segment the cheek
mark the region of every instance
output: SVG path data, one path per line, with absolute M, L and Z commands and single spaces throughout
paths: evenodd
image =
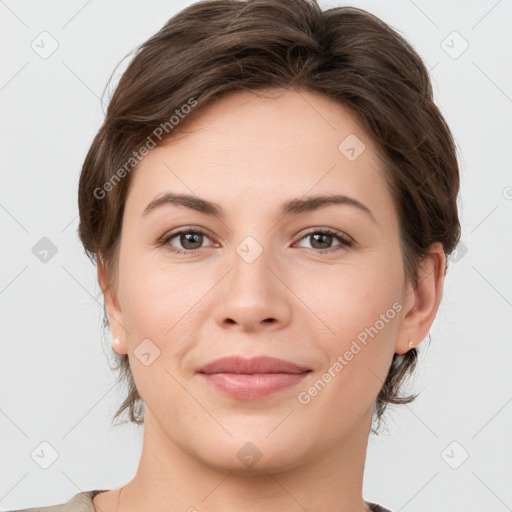
M 161 261 L 153 261 L 147 257 L 133 258 L 125 262 L 123 279 L 120 283 L 120 294 L 123 318 L 127 334 L 129 357 L 134 359 L 133 373 L 138 387 L 144 388 L 144 382 L 136 379 L 152 379 L 152 372 L 146 372 L 137 359 L 139 353 L 147 348 L 158 355 L 151 366 L 170 379 L 163 369 L 167 369 L 172 374 L 181 367 L 188 354 L 197 343 L 199 329 L 208 313 L 205 309 L 206 298 L 218 279 L 218 275 L 214 273 L 210 276 L 192 269 L 193 264 L 176 265 L 172 267 L 163 265 Z
M 374 325 L 401 297 L 400 292 L 402 285 L 400 277 L 400 270 L 396 263 L 385 265 L 382 260 L 375 255 L 373 264 L 369 260 L 365 263 L 332 265 L 327 271 L 305 272 L 296 278 L 295 287 L 300 290 L 299 295 L 310 309 L 317 319 L 322 331 L 334 341 L 342 342 L 354 338 L 367 327 Z M 396 311 L 392 309 L 386 319 L 394 319 Z M 392 323 L 386 321 L 386 326 Z
M 178 318 L 184 316 L 198 299 L 197 295 L 201 290 L 201 281 L 197 280 L 187 264 L 177 265 L 172 265 L 166 262 L 165 252 L 163 248 L 151 249 L 142 246 L 140 242 L 134 237 L 127 236 L 125 250 L 121 257 L 119 270 L 120 284 L 120 294 L 123 310 L 123 316 L 137 334 L 152 335 L 156 338 L 160 338 L 172 328 Z
M 367 267 L 365 272 L 359 272 L 354 267 L 346 272 L 337 272 L 338 276 L 325 281 L 329 283 L 328 293 L 307 282 L 303 283 L 304 291 L 311 290 L 307 303 L 323 322 L 314 320 L 315 349 L 324 352 L 324 366 L 318 369 L 314 378 L 299 390 L 298 402 L 303 414 L 307 415 L 312 432 L 322 431 L 327 439 L 333 436 L 343 436 L 353 423 L 364 419 L 372 409 L 378 394 L 383 385 L 393 357 L 394 342 L 401 308 L 398 284 L 392 278 L 392 274 L 384 274 L 379 271 L 371 272 Z
M 170 411 L 179 408 L 181 388 L 173 376 L 177 376 L 177 367 L 190 346 L 190 341 L 194 338 L 189 330 L 193 317 L 191 313 L 193 306 L 199 299 L 193 291 L 194 287 L 179 273 L 160 272 L 156 268 L 136 271 L 135 266 L 131 275 L 126 274 L 123 287 L 120 291 L 123 319 L 126 332 L 130 366 L 140 396 L 149 407 L 157 407 L 161 400 Z M 166 397 L 173 395 L 174 403 L 166 403 Z
M 325 395 L 325 399 L 334 400 L 341 408 L 377 394 L 385 379 L 393 356 L 395 340 L 402 308 L 400 291 L 402 284 L 399 264 L 390 262 L 386 265 L 376 258 L 375 265 L 337 267 L 327 276 L 317 275 L 315 280 L 301 279 L 302 296 L 307 297 L 307 304 L 315 316 L 310 316 L 315 323 L 314 338 L 326 356 L 325 367 L 320 373 L 327 372 L 324 379 L 330 382 L 327 386 L 330 390 Z

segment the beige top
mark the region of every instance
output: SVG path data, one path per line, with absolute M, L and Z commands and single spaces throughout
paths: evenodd
M 81 492 L 72 497 L 67 503 L 50 506 L 31 508 L 9 511 L 10 512 L 96 512 L 92 500 L 97 494 L 108 491 L 106 490 L 93 490 L 89 491 Z
M 97 494 L 108 491 L 106 490 L 93 490 L 79 493 L 72 497 L 67 503 L 50 506 L 16 510 L 10 511 L 11 512 L 96 512 L 92 500 Z M 367 502 L 372 512 L 390 512 L 390 511 L 377 504 Z

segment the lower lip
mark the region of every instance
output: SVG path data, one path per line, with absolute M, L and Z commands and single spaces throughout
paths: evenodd
M 280 373 L 258 374 L 239 374 L 227 373 L 201 374 L 207 383 L 222 393 L 227 395 L 233 398 L 250 400 L 264 398 L 277 392 L 291 387 L 297 384 L 303 380 L 310 372 L 305 372 L 298 374 Z

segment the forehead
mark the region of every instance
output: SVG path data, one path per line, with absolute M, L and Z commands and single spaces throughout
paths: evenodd
M 167 145 L 203 144 L 206 150 L 217 152 L 228 152 L 240 147 L 249 155 L 264 149 L 266 154 L 274 156 L 288 149 L 287 158 L 291 158 L 293 152 L 299 161 L 310 154 L 313 159 L 317 153 L 327 150 L 335 154 L 339 152 L 338 144 L 348 135 L 357 136 L 372 152 L 376 151 L 372 143 L 346 107 L 333 99 L 313 91 L 301 90 L 270 89 L 263 91 L 240 91 L 230 93 L 199 108 L 181 122 L 177 136 L 169 137 Z
M 275 200 L 280 203 L 288 197 L 297 197 L 310 193 L 339 193 L 352 194 L 362 201 L 381 208 L 389 206 L 391 199 L 383 177 L 383 167 L 374 145 L 347 108 L 323 95 L 304 90 L 292 91 L 278 89 L 269 91 L 244 91 L 232 93 L 199 108 L 181 122 L 179 129 L 162 145 L 150 151 L 133 173 L 133 181 L 127 203 L 137 204 L 138 211 L 157 195 L 165 191 L 175 191 L 213 199 L 217 202 L 228 202 L 244 200 L 269 202 Z

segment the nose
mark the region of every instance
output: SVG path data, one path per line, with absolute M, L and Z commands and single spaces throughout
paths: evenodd
M 215 319 L 224 328 L 237 329 L 243 332 L 252 332 L 263 329 L 267 331 L 281 329 L 290 323 L 293 295 L 285 284 L 287 280 L 285 268 L 277 259 L 271 255 L 271 251 L 263 250 L 256 259 L 246 258 L 242 249 L 230 261 L 230 269 L 218 290 L 218 298 L 215 310 Z

